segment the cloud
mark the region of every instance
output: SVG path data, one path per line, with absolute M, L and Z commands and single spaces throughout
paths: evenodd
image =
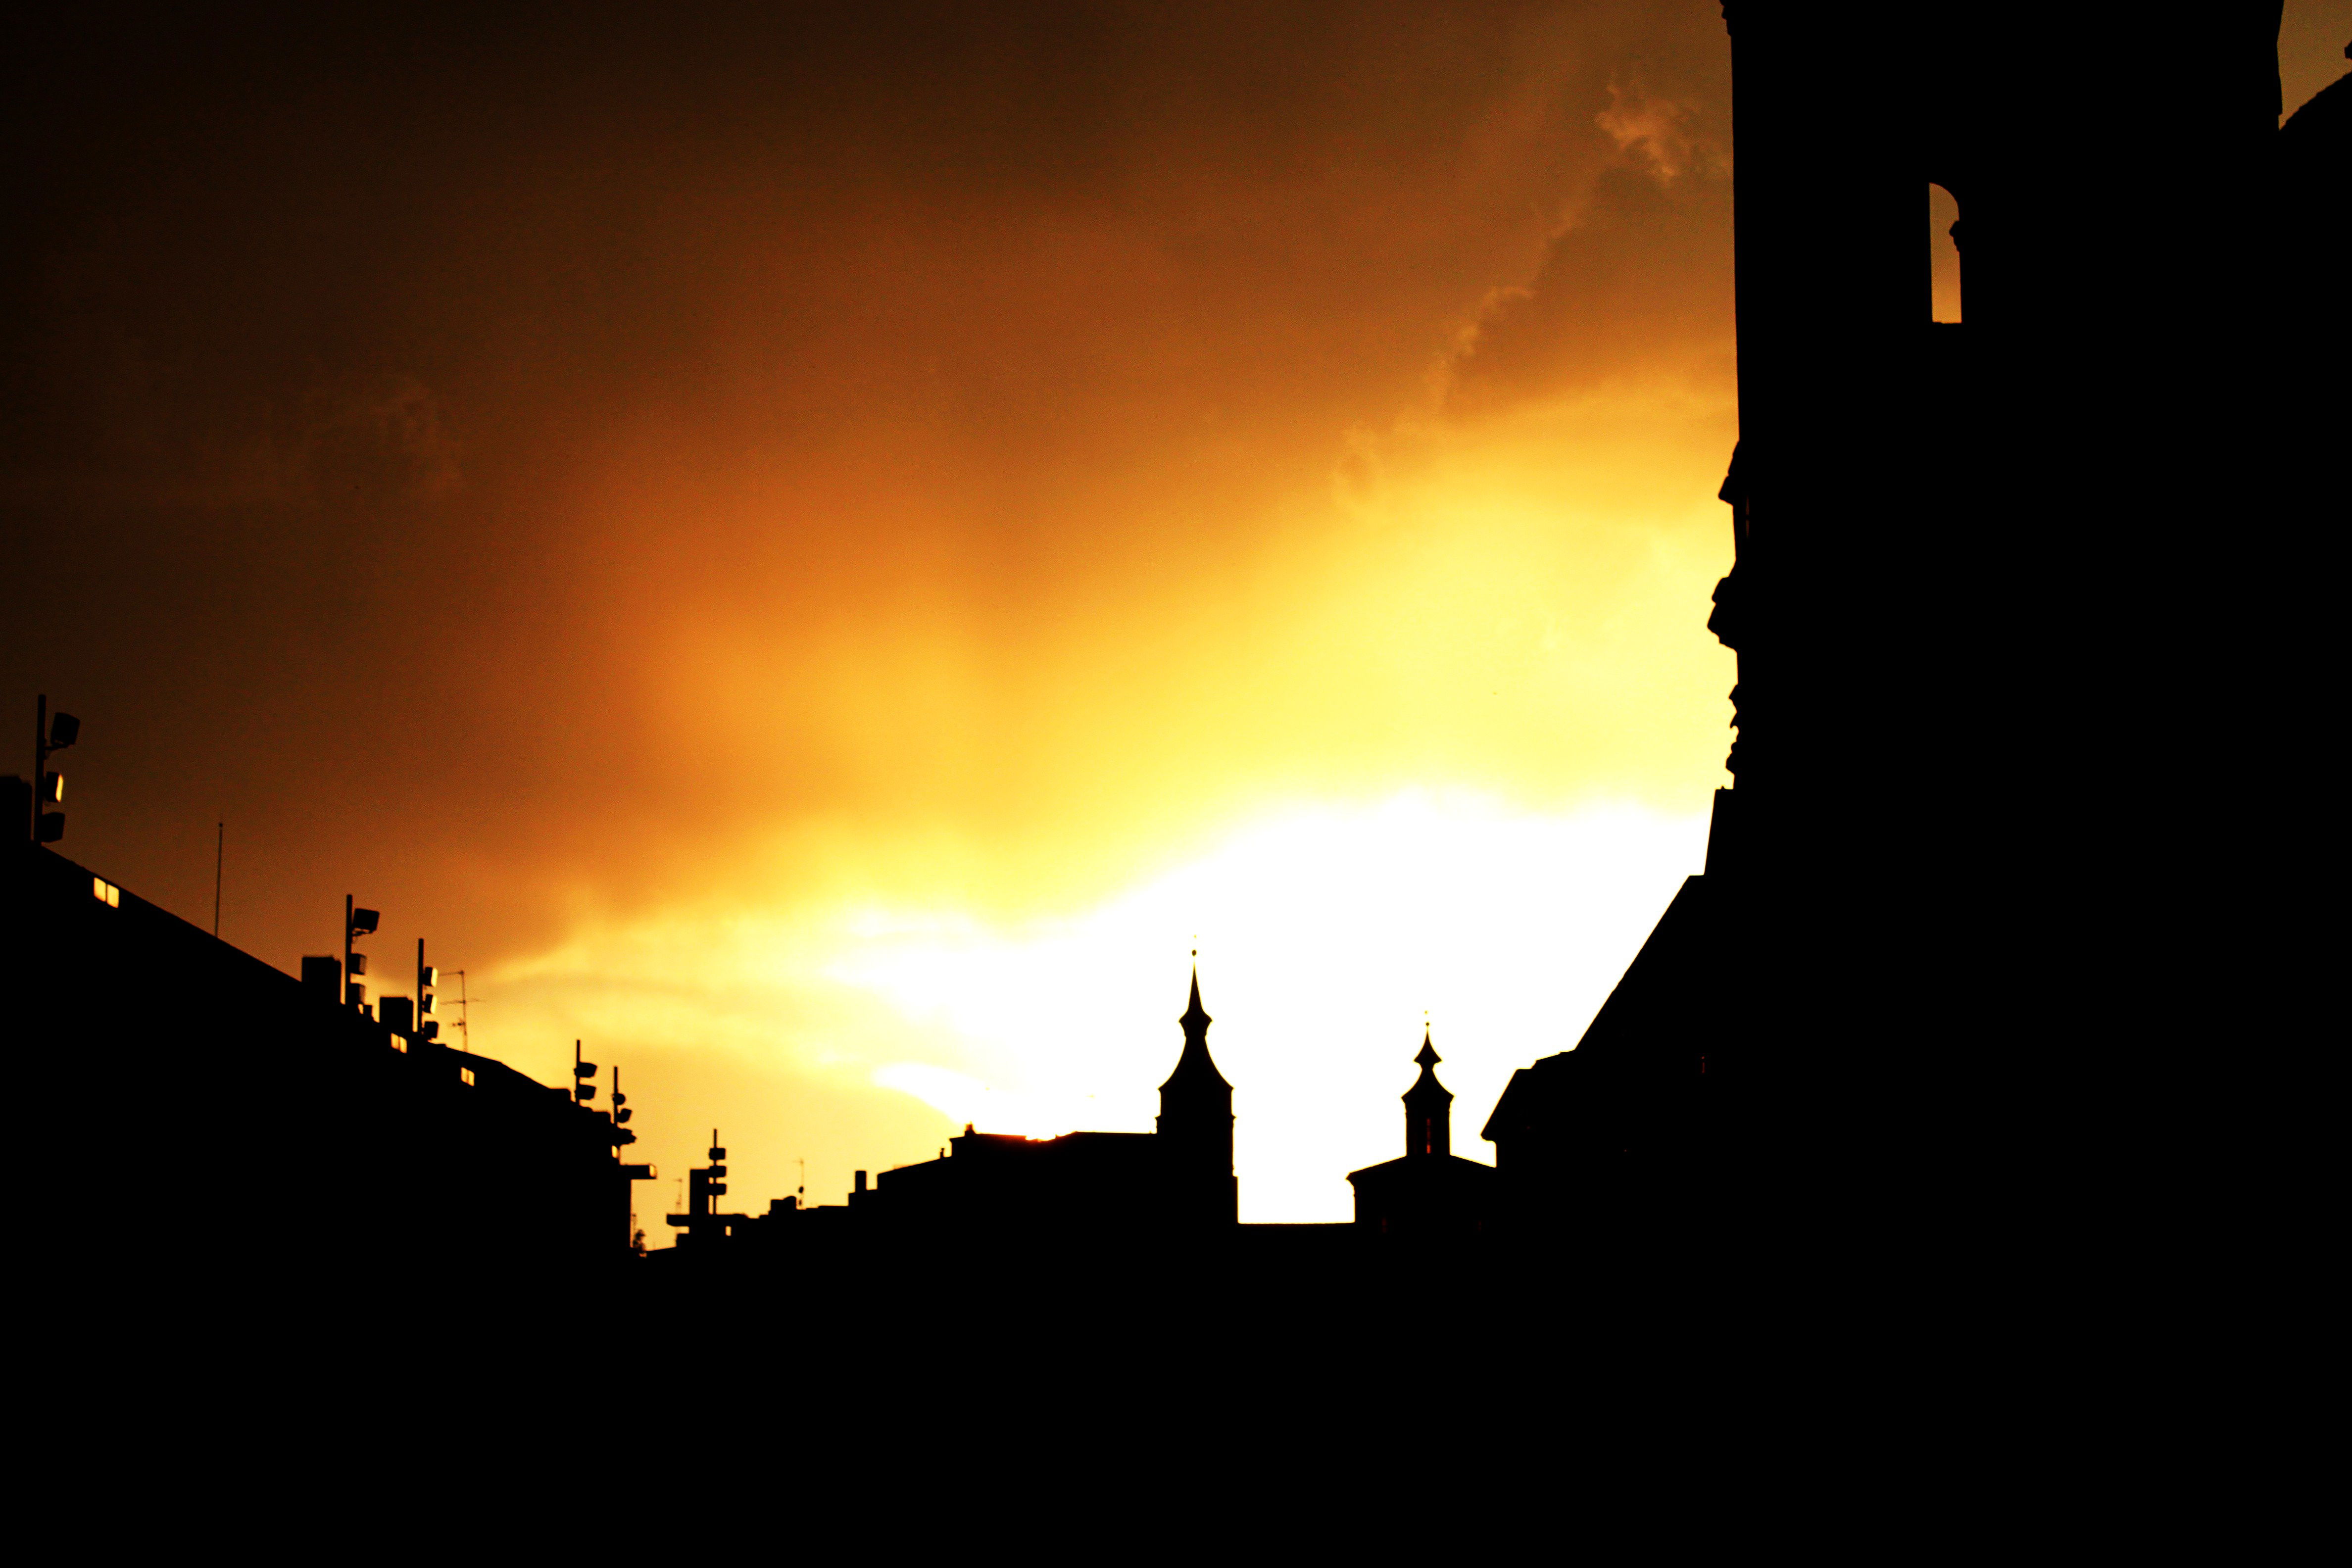
M 1529 281 L 1489 291 L 1471 325 L 1445 357 L 1440 375 L 1448 411 L 1471 416 L 1518 401 L 1571 393 L 1611 380 L 1655 375 L 1728 381 L 1733 327 L 1728 159 L 1714 124 L 1719 116 L 1697 100 L 1651 93 L 1634 78 L 1611 79 L 1607 104 L 1592 119 L 1613 147 L 1580 201 L 1549 241 Z
M 1662 184 L 1670 184 L 1687 172 L 1719 178 L 1727 174 L 1728 158 L 1716 142 L 1693 132 L 1696 110 L 1689 104 L 1650 93 L 1635 79 L 1631 85 L 1612 77 L 1609 84 L 1610 105 L 1595 116 L 1595 123 L 1613 140 L 1621 153 L 1646 163 Z

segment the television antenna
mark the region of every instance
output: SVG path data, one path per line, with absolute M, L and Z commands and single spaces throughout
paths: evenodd
M 460 996 L 458 1000 L 460 1014 L 456 1025 L 462 1037 L 461 1050 L 470 1055 L 470 1034 L 468 1017 L 468 1005 L 466 986 L 466 970 L 456 969 L 448 972 L 459 979 L 460 986 Z

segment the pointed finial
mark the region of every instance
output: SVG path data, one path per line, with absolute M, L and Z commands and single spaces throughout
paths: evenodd
M 1204 1028 L 1212 1021 L 1202 1004 L 1198 976 L 1197 955 L 1195 952 L 1195 962 L 1192 970 L 1190 992 L 1186 1012 L 1179 1021 L 1186 1026 L 1189 1033 L 1197 1028 Z
M 1434 1050 L 1432 1041 L 1430 1027 L 1425 1018 L 1424 1028 L 1424 1037 L 1422 1047 L 1414 1060 L 1425 1069 L 1432 1068 L 1443 1059 Z

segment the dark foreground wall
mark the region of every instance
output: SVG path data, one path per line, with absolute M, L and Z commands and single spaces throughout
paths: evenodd
M 0 858 L 6 934 L 0 979 L 20 1137 L 31 1133 L 30 1175 L 43 1194 L 26 1244 L 54 1256 L 66 1273 L 124 1268 L 172 1290 L 376 1281 L 412 1286 L 480 1277 L 530 1278 L 618 1266 L 625 1256 L 628 1194 L 606 1120 L 502 1064 L 401 1036 L 121 889 L 110 901 L 95 873 L 51 852 L 15 844 Z

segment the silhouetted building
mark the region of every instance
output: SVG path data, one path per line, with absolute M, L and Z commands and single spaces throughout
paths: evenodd
M 1202 1007 L 1196 969 L 1192 975 L 1187 1009 L 1181 1018 L 1186 1039 L 1177 1066 L 1160 1088 L 1161 1109 L 1155 1124 L 1167 1185 L 1170 1217 L 1177 1223 L 1195 1226 L 1230 1226 L 1238 1220 L 1237 1178 L 1234 1167 L 1232 1087 L 1222 1076 L 1210 1056 L 1206 1036 L 1212 1019 Z
M 681 1231 L 677 1246 L 707 1248 L 713 1247 L 755 1223 L 751 1215 L 720 1212 L 718 1200 L 728 1194 L 727 1149 L 718 1142 L 718 1130 L 714 1128 L 706 1167 L 690 1168 L 688 1173 L 688 1212 L 667 1215 L 667 1225 Z M 780 1205 L 793 1204 L 794 1200 L 779 1199 L 770 1205 L 772 1215 Z
M 2287 1168 L 2323 1141 L 2277 1134 L 2274 1079 L 2216 1041 L 2298 1037 L 2326 964 L 2297 908 L 2306 855 L 2273 823 L 2317 765 L 2306 744 L 2332 613 L 2316 530 L 2343 509 L 2332 460 L 2351 425 L 2343 356 L 2344 89 L 2331 89 L 2280 130 L 2274 5 L 2218 8 L 2137 28 L 2097 8 L 1982 6 L 1948 15 L 1732 0 L 1739 435 L 1724 485 L 1735 551 L 1708 625 L 1738 658 L 1730 787 L 1717 792 L 1705 875 L 1689 879 L 1579 1046 L 1517 1074 L 1486 1127 L 1520 1217 L 1562 1223 L 1601 1194 L 1657 1231 L 1727 1223 L 1860 1260 L 1921 1236 L 2077 1258 L 2085 1215 L 2104 1237 L 2167 1237 L 2179 1215 L 2236 1212 L 2211 1184 L 2316 1191 Z M 1964 320 L 1933 324 L 1920 216 L 1929 181 L 1958 201 Z M 1849 94 L 1891 60 L 1906 61 L 1903 101 L 1856 132 Z M 2054 155 L 2044 107 L 2063 101 L 2068 121 L 2111 152 L 2093 163 Z M 2226 1128 L 2233 1147 L 2187 1163 L 2174 1128 Z
M 627 1254 L 631 1183 L 650 1172 L 615 1161 L 620 1127 L 575 1102 L 572 1089 L 544 1086 L 491 1058 L 458 1052 L 339 1002 L 335 983 L 305 984 L 46 848 L 20 841 L 0 847 L 0 893 L 14 937 L 0 947 L 0 986 L 22 1031 L 18 1089 L 61 1142 L 55 1168 L 73 1170 L 76 1206 L 110 1218 L 68 1243 L 94 1247 L 108 1266 L 134 1267 L 192 1289 L 197 1281 L 293 1279 L 321 1289 L 352 1273 L 397 1282 L 590 1269 L 620 1263 Z
M 880 1173 L 873 1189 L 853 1195 L 852 1211 L 878 1227 L 976 1235 L 1023 1231 L 1109 1240 L 1229 1230 L 1237 1221 L 1237 1182 L 1234 1172 L 1232 1089 L 1209 1056 L 1206 1035 L 1210 1024 L 1194 972 L 1187 1010 L 1180 1020 L 1186 1037 L 1178 1063 L 1160 1089 L 1160 1110 L 1154 1133 L 1078 1131 L 1046 1140 L 979 1132 L 968 1125 L 942 1158 Z
M 1712 875 L 1688 877 L 1575 1049 L 1548 1056 L 1513 1073 L 1481 1134 L 1494 1144 L 1514 1226 L 1540 1229 L 1568 1223 L 1603 1224 L 1681 1184 L 1706 1157 L 1710 1057 L 1730 1027 L 1727 994 L 1714 968 L 1722 939 L 1709 926 L 1721 879 Z
M 1350 1173 L 1348 1178 L 1355 1193 L 1356 1226 L 1375 1236 L 1425 1239 L 1486 1234 L 1496 1221 L 1496 1168 L 1450 1153 L 1451 1093 L 1437 1080 L 1433 1069 L 1441 1060 L 1425 1028 L 1423 1044 L 1415 1058 L 1421 1071 L 1402 1098 L 1406 1112 L 1406 1153 L 1402 1158 Z

